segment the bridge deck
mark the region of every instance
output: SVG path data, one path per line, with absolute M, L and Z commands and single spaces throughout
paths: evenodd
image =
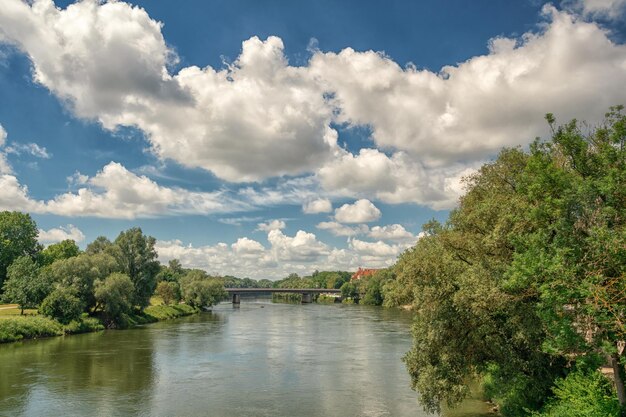
M 333 293 L 337 294 L 342 292 L 340 289 L 332 289 L 310 288 L 226 288 L 226 290 L 230 295 L 234 294 L 255 293 L 297 293 L 301 294 L 306 293 L 310 294 Z

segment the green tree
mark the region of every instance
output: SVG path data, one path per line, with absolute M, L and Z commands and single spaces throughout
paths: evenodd
M 142 308 L 148 306 L 150 298 L 153 293 L 156 286 L 156 276 L 161 268 L 157 260 L 157 254 L 154 248 L 156 240 L 152 237 L 144 235 L 140 228 L 135 227 L 121 233 L 115 240 L 113 254 L 117 260 L 122 272 L 130 278 L 134 285 L 133 304 Z
M 196 271 L 190 272 L 182 278 L 180 282 L 182 297 L 189 306 L 200 308 L 209 307 L 216 304 L 227 296 L 222 281 L 216 279 L 203 277 L 204 274 Z
M 74 289 L 78 298 L 83 301 L 83 305 L 87 312 L 91 311 L 96 305 L 96 300 L 94 292 L 95 281 L 104 281 L 110 274 L 120 271 L 117 261 L 110 255 L 104 252 L 99 252 L 95 254 L 90 254 L 86 253 L 66 259 L 58 260 L 42 269 L 41 273 L 49 282 L 53 282 L 65 287 L 69 287 Z
M 178 302 L 180 299 L 180 292 L 179 283 L 175 282 L 162 281 L 157 284 L 155 291 L 155 295 L 161 297 L 165 305 L 169 305 L 173 301 Z
M 21 256 L 14 261 L 9 267 L 7 271 L 7 279 L 4 283 L 4 301 L 12 303 L 17 303 L 21 310 L 22 315 L 25 308 L 36 307 L 47 294 L 49 290 L 49 285 L 41 276 L 37 265 L 30 256 Z
M 14 260 L 21 256 L 29 256 L 34 257 L 41 248 L 37 242 L 38 230 L 36 224 L 28 214 L 18 212 L 2 211 L 0 214 L 0 290 L 2 287 L 7 275 L 7 268 L 12 264 Z
M 88 245 L 85 251 L 87 254 L 92 255 L 110 251 L 113 245 L 111 241 L 107 238 L 103 236 L 98 236 L 93 242 Z
M 107 327 L 125 326 L 125 316 L 129 314 L 132 310 L 133 304 L 132 300 L 134 291 L 134 286 L 132 281 L 127 275 L 119 273 L 113 273 L 103 281 L 96 282 L 95 291 L 95 296 L 97 303 L 96 309 L 100 310 L 104 313 L 104 317 Z
M 54 261 L 71 258 L 79 255 L 81 251 L 76 244 L 74 240 L 68 239 L 62 241 L 58 243 L 52 244 L 47 247 L 40 252 L 40 257 L 42 266 L 48 265 L 53 263 Z
M 76 295 L 76 291 L 72 288 L 59 286 L 54 290 L 44 299 L 39 308 L 39 312 L 42 314 L 50 317 L 56 319 L 63 324 L 67 324 L 74 320 L 77 320 L 81 316 L 83 309 L 83 303 Z

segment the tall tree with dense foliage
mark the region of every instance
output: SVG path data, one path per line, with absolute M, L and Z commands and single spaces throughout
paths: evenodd
M 125 327 L 126 323 L 125 316 L 132 312 L 134 287 L 132 280 L 127 275 L 119 273 L 113 273 L 103 281 L 97 281 L 95 287 L 96 309 L 102 311 L 104 315 L 104 320 L 108 328 L 117 326 Z
M 96 299 L 94 293 L 95 283 L 104 279 L 114 272 L 120 272 L 120 268 L 115 258 L 108 254 L 103 252 L 93 254 L 84 253 L 71 258 L 58 260 L 43 268 L 41 272 L 49 281 L 75 290 L 78 298 L 82 300 L 83 305 L 87 312 L 90 312 L 96 304 Z
M 548 120 L 554 131 L 550 141 L 533 143 L 529 152 L 516 149 L 504 150 L 494 162 L 486 165 L 467 180 L 467 191 L 445 225 L 431 223 L 424 238 L 412 249 L 403 254 L 396 267 L 398 281 L 411 289 L 402 292 L 402 285 L 389 285 L 388 289 L 398 291 L 397 300 L 412 302 L 417 315 L 413 329 L 414 346 L 405 359 L 413 382 L 425 407 L 434 412 L 442 403 L 455 404 L 467 394 L 467 382 L 478 373 L 493 381 L 491 394 L 501 405 L 504 416 L 526 415 L 526 409 L 538 410 L 549 395 L 553 382 L 575 367 L 594 366 L 607 356 L 612 358 L 618 397 L 625 405 L 623 357 L 626 278 L 626 148 L 626 119 L 619 108 L 612 108 L 605 125 L 585 135 L 576 120 L 557 129 L 550 114 Z
M 116 238 L 112 252 L 119 264 L 122 272 L 130 278 L 134 286 L 133 304 L 142 308 L 148 306 L 150 298 L 153 293 L 156 286 L 156 277 L 160 270 L 160 266 L 157 260 L 157 254 L 154 246 L 156 241 L 153 237 L 144 235 L 141 228 L 135 227 L 123 232 Z
M 34 221 L 29 214 L 18 212 L 2 211 L 0 214 L 0 292 L 6 279 L 7 269 L 14 260 L 21 256 L 29 256 L 34 257 L 41 248 L 37 242 L 38 230 Z
M 4 283 L 4 291 L 3 298 L 6 302 L 18 304 L 21 310 L 22 315 L 25 308 L 36 307 L 43 299 L 47 295 L 49 288 L 49 284 L 42 276 L 39 272 L 39 268 L 30 256 L 21 256 L 14 261 L 9 267 L 7 271 L 7 279 Z
M 73 257 L 78 256 L 81 252 L 74 240 L 69 239 L 50 245 L 41 251 L 39 255 L 42 265 L 48 265 L 58 260 L 67 259 Z

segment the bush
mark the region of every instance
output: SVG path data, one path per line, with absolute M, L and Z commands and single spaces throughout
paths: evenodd
M 174 282 L 161 281 L 158 284 L 155 291 L 155 295 L 160 296 L 162 299 L 164 304 L 169 305 L 172 301 L 177 302 L 180 300 L 180 289 L 178 283 Z
M 97 318 L 88 317 L 86 313 L 83 316 L 76 320 L 72 321 L 66 325 L 65 325 L 63 329 L 66 334 L 72 334 L 87 333 L 91 332 L 104 330 L 105 327 L 103 325 Z
M 31 339 L 43 337 L 58 336 L 63 335 L 63 327 L 57 322 L 47 317 L 35 316 L 33 317 L 13 317 L 0 320 L 0 343 L 12 342 L 24 339 Z
M 589 372 L 575 371 L 571 373 L 564 379 L 557 380 L 553 391 L 555 395 L 544 408 L 543 412 L 532 414 L 537 417 L 617 417 L 621 415 L 620 406 L 611 381 L 599 372 L 594 370 Z
M 166 320 L 176 318 L 193 314 L 199 311 L 197 309 L 185 304 L 180 304 L 171 306 L 165 305 L 153 306 L 147 307 L 144 311 L 144 315 L 152 317 L 157 320 Z
M 76 320 L 80 317 L 84 307 L 83 303 L 76 295 L 72 289 L 65 287 L 59 287 L 51 292 L 43 301 L 39 309 L 40 313 L 50 317 L 56 319 L 63 324 L 67 324 L 74 320 Z

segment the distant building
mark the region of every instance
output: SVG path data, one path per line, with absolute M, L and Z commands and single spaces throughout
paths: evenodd
M 374 275 L 380 269 L 367 269 L 358 267 L 360 268 L 351 276 L 351 280 L 358 280 L 364 277 Z

